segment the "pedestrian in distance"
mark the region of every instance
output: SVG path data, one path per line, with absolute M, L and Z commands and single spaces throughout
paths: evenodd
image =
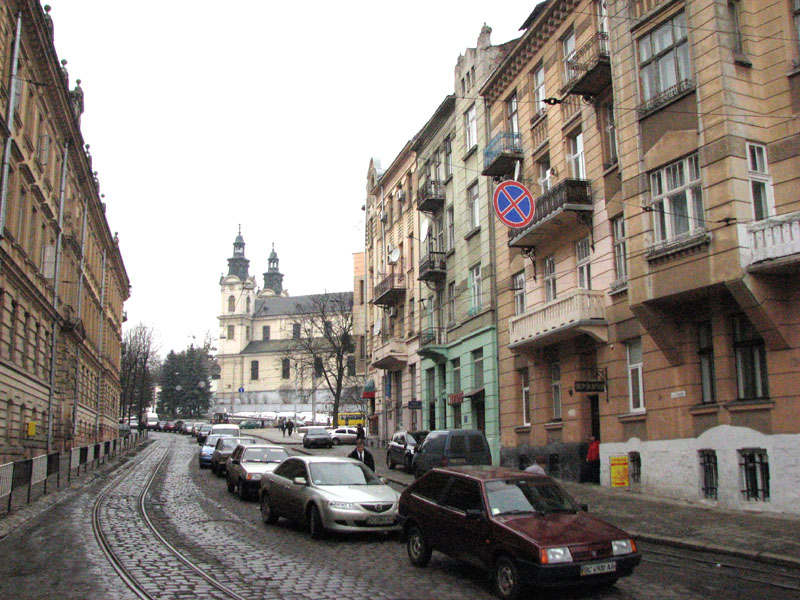
M 356 435 L 356 439 L 360 439 L 365 440 L 366 436 L 366 434 L 362 424 L 359 423 L 357 427 Z
M 294 424 L 292 420 L 290 419 L 286 424 L 286 428 L 289 436 L 291 436 L 294 428 Z
M 543 475 L 546 475 L 545 464 L 546 464 L 546 460 L 544 456 L 539 455 L 535 457 L 534 463 L 527 466 L 524 470 L 525 472 Z
M 285 437 L 286 433 L 286 425 L 284 420 L 281 420 L 279 423 L 279 428 L 283 436 Z
M 372 470 L 375 471 L 375 465 L 373 456 L 370 451 L 365 448 L 365 443 L 363 438 L 356 438 L 356 448 L 347 457 L 361 461 Z
M 589 445 L 587 450 L 586 461 L 587 481 L 593 483 L 600 483 L 600 458 L 599 453 L 600 443 L 594 436 L 590 436 L 589 441 Z

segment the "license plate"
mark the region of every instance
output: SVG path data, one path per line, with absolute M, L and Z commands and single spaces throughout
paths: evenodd
M 372 525 L 386 525 L 393 524 L 395 520 L 394 516 L 371 516 L 366 518 L 367 524 Z
M 616 568 L 616 563 L 612 562 L 607 562 L 605 563 L 599 563 L 583 565 L 581 566 L 581 570 L 580 572 L 581 576 L 591 575 L 604 573 L 615 572 Z

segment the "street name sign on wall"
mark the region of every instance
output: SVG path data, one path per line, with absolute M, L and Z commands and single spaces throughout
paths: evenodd
M 605 392 L 605 381 L 575 381 L 574 386 L 575 392 L 584 393 Z
M 412 410 L 417 409 L 421 409 L 422 407 L 422 401 L 416 400 L 411 400 L 413 401 L 409 401 L 407 407 Z
M 499 184 L 495 190 L 493 200 L 494 207 L 497 217 L 506 225 L 513 228 L 523 228 L 530 224 L 533 219 L 535 208 L 535 202 L 529 190 L 522 184 L 516 181 L 510 180 Z

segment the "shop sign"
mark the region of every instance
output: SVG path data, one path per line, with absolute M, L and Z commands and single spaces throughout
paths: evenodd
M 629 458 L 626 454 L 619 456 L 610 456 L 611 488 L 625 488 L 629 487 Z
M 601 380 L 592 380 L 590 381 L 576 381 L 574 385 L 575 392 L 582 392 L 597 393 L 605 391 L 605 382 Z
M 448 394 L 448 404 L 453 405 L 462 404 L 464 396 L 462 391 L 458 393 Z

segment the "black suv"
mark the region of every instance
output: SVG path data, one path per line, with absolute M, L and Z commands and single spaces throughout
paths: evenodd
M 402 465 L 407 473 L 412 473 L 412 464 L 415 447 L 423 442 L 429 431 L 397 431 L 393 436 L 387 448 L 386 462 L 389 469 L 392 470 L 398 465 Z

